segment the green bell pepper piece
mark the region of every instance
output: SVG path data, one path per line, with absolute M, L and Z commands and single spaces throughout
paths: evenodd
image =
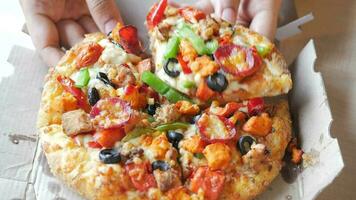
M 146 71 L 142 74 L 141 78 L 143 82 L 147 84 L 157 92 L 162 95 L 166 97 L 170 102 L 174 103 L 181 100 L 191 101 L 188 97 L 172 88 L 167 84 L 151 72 L 147 71 Z
M 166 49 L 164 54 L 164 58 L 166 59 L 175 58 L 177 55 L 179 49 L 179 45 L 180 41 L 179 37 L 175 36 L 171 37 L 173 38 L 170 38 L 167 44 Z
M 213 40 L 209 41 L 206 43 L 207 53 L 210 54 L 214 54 L 214 52 L 218 49 L 219 45 L 217 40 Z
M 127 134 L 126 135 L 121 141 L 124 142 L 126 142 L 130 140 L 141 136 L 142 135 L 147 134 L 145 133 L 150 133 L 154 131 L 154 129 L 150 128 L 135 128 L 135 129 L 131 131 Z
M 180 37 L 186 39 L 190 42 L 191 42 L 194 48 L 198 53 L 200 55 L 208 54 L 207 53 L 208 51 L 206 47 L 203 39 L 198 35 L 187 25 L 182 25 L 182 26 L 177 32 Z
M 189 89 L 196 87 L 196 83 L 192 81 L 184 81 L 182 84 L 183 87 Z
M 200 153 L 194 153 L 194 157 L 195 157 L 199 159 L 203 159 L 204 158 L 204 154 Z
M 82 88 L 88 85 L 90 78 L 90 76 L 88 68 L 82 68 L 79 72 L 79 73 L 75 82 L 75 86 L 79 88 Z
M 144 72 L 143 72 L 141 77 L 142 81 L 148 85 L 152 88 L 157 92 L 162 95 L 164 95 L 170 88 L 170 86 L 163 81 L 154 74 L 152 72 L 146 71 Z
M 263 45 L 256 45 L 256 47 L 258 54 L 262 57 L 264 57 L 270 53 L 271 49 L 270 47 Z
M 187 129 L 190 125 L 189 123 L 179 122 L 175 122 L 173 123 L 169 123 L 158 126 L 155 128 L 156 130 L 161 131 L 175 130 L 178 129 Z

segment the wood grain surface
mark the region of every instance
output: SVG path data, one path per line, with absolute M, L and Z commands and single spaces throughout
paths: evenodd
M 355 178 L 356 180 L 356 74 L 356 1 L 352 0 L 312 0 L 308 1 L 296 0 L 296 5 L 299 17 L 313 11 L 315 19 L 302 27 L 304 33 L 282 42 L 281 48 L 286 54 L 288 60 L 292 60 L 311 38 L 315 38 L 316 49 L 318 58 L 315 64 L 316 70 L 321 72 L 323 76 L 332 113 L 334 120 L 331 127 L 331 132 L 333 137 L 337 137 L 341 148 L 345 164 L 345 167 L 339 177 L 319 195 L 318 200 L 333 200 L 338 199 L 343 200 L 356 199 Z

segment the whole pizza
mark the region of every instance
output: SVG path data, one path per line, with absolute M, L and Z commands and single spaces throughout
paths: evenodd
M 46 78 L 37 125 L 40 131 L 40 141 L 52 173 L 86 198 L 94 200 L 149 199 L 165 199 L 169 200 L 192 199 L 252 199 L 264 191 L 279 173 L 287 146 L 291 139 L 291 122 L 287 100 L 281 100 L 277 103 L 266 103 L 262 97 L 280 95 L 288 92 L 291 88 L 292 82 L 283 57 L 268 39 L 239 25 L 234 26 L 189 7 L 179 9 L 168 6 L 166 0 L 162 0 L 151 8 L 146 21 L 151 41 L 152 58 L 144 54 L 136 28 L 130 25 L 124 26 L 120 24 L 107 36 L 100 33 L 88 34 L 83 41 L 67 51 L 58 65 L 51 69 Z

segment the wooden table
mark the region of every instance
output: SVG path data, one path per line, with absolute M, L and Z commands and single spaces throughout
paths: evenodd
M 337 179 L 321 193 L 318 199 L 322 200 L 349 199 L 356 199 L 356 188 L 355 184 L 356 174 L 356 86 L 356 19 L 356 1 L 350 0 L 318 0 L 302 1 L 295 1 L 299 17 L 313 11 L 315 19 L 302 27 L 303 33 L 287 40 L 282 43 L 282 48 L 287 54 L 287 59 L 291 59 L 303 48 L 310 38 L 315 38 L 316 49 L 318 58 L 315 64 L 316 70 L 321 72 L 324 80 L 331 109 L 334 120 L 330 128 L 333 137 L 337 137 L 341 148 L 345 164 L 345 168 Z M 293 48 L 293 52 L 287 50 Z

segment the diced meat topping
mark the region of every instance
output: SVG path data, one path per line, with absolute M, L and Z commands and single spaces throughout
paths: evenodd
M 65 133 L 69 136 L 78 135 L 76 134 L 88 132 L 93 130 L 93 127 L 90 120 L 89 116 L 84 110 L 80 109 L 76 110 L 67 112 L 62 115 L 62 125 Z
M 262 113 L 261 116 L 254 116 L 249 119 L 243 126 L 243 130 L 254 135 L 259 136 L 265 136 L 271 132 L 272 126 L 272 120 L 267 113 Z
M 251 150 L 248 153 L 243 156 L 242 155 L 243 163 L 245 164 L 251 168 L 252 169 L 257 169 L 261 164 L 267 158 L 268 152 L 265 145 L 261 144 L 254 144 L 251 146 Z
M 207 158 L 209 167 L 212 170 L 222 169 L 228 165 L 231 159 L 231 154 L 229 146 L 225 145 L 227 144 L 219 143 L 215 143 L 207 146 L 205 148 L 203 152 L 204 156 Z
M 183 101 L 178 101 L 175 105 L 178 110 L 179 113 L 189 115 L 195 115 L 199 113 L 200 109 L 198 105 L 194 104 L 190 103 L 192 102 L 181 100 Z
M 155 122 L 158 124 L 164 123 L 168 123 L 176 121 L 180 116 L 180 115 L 178 112 L 178 110 L 174 104 L 163 104 L 161 107 L 157 108 L 156 112 L 154 116 L 154 117 L 156 120 Z
M 136 67 L 138 72 L 140 73 L 138 74 L 142 74 L 145 71 L 149 71 L 153 70 L 152 59 L 150 58 L 146 58 L 148 59 L 143 60 L 138 63 Z
M 129 84 L 135 84 L 136 80 L 135 77 L 132 72 L 127 66 L 123 65 L 113 65 L 115 66 L 111 66 L 108 70 L 108 77 L 112 83 L 114 83 L 116 86 L 121 87 L 125 86 Z
M 209 56 L 204 55 L 195 59 L 194 61 L 190 63 L 189 67 L 191 68 L 193 72 L 200 74 L 203 77 L 205 77 L 213 74 L 219 70 L 219 67 L 217 63 L 211 60 Z
M 172 169 L 170 169 L 166 171 L 156 170 L 155 169 L 153 173 L 159 189 L 164 192 L 165 192 L 174 187 L 181 185 L 180 179 L 178 174 Z

